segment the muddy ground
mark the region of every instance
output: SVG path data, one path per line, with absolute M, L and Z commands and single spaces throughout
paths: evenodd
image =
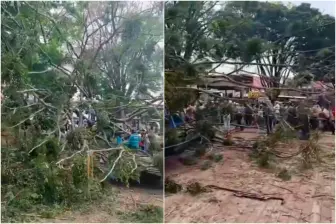
M 213 165 L 209 170 L 200 170 L 201 162 L 192 166 L 185 166 L 179 163 L 176 157 L 172 157 L 166 160 L 166 176 L 184 186 L 192 182 L 198 182 L 202 185 L 214 185 L 249 192 L 273 195 L 284 199 L 285 203 L 282 205 L 280 200 L 261 201 L 253 199 L 234 196 L 232 192 L 220 190 L 214 190 L 194 196 L 184 192 L 170 195 L 166 193 L 165 204 L 165 222 L 225 222 L 240 223 L 244 222 L 255 223 L 267 222 L 269 223 L 314 222 L 335 223 L 335 194 L 334 151 L 335 147 L 334 136 L 326 134 L 320 139 L 320 144 L 323 149 L 322 158 L 324 162 L 320 164 L 314 164 L 314 168 L 301 171 L 298 167 L 298 160 L 293 159 L 283 162 L 279 165 L 291 171 L 291 179 L 287 181 L 280 179 L 274 169 L 263 169 L 258 167 L 256 163 L 251 160 L 248 150 L 233 148 L 224 150 L 222 145 L 217 145 L 214 150 L 223 155 L 223 160 Z M 237 133 L 233 136 L 247 139 L 255 139 L 259 134 L 251 133 Z M 286 152 L 297 150 L 294 144 L 286 147 Z

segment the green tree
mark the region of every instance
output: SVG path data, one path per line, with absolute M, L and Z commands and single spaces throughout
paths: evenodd
M 162 74 L 163 52 L 157 44 L 163 39 L 162 20 L 162 3 L 145 4 L 134 2 L 106 2 L 99 4 L 92 2 L 30 2 L 26 1 L 16 2 L 1 2 L 1 45 L 2 89 L 5 99 L 1 102 L 2 129 L 15 136 L 16 141 L 2 150 L 2 177 L 8 182 L 2 182 L 4 191 L 4 200 L 11 201 L 9 195 L 19 193 L 24 189 L 29 193 L 21 198 L 20 202 L 27 204 L 61 203 L 68 205 L 88 198 L 90 192 L 86 169 L 86 161 L 88 150 L 112 147 L 105 137 L 105 127 L 112 127 L 115 122 L 125 123 L 135 116 L 140 116 L 148 111 L 152 114 L 153 102 L 162 101 L 162 97 L 156 94 L 162 85 Z M 71 126 L 67 135 L 64 130 L 67 120 L 71 120 L 74 109 L 86 110 L 92 106 L 98 113 L 98 129 L 83 129 L 83 118 L 80 112 L 80 127 Z M 127 151 L 118 164 L 128 164 L 126 171 L 117 166 L 115 170 L 123 170 L 117 175 L 127 182 L 129 178 L 139 178 L 134 170 L 133 154 Z M 7 211 L 11 205 L 6 207 L 6 217 L 17 218 L 17 210 Z M 127 118 L 118 119 L 117 111 L 121 108 L 127 112 Z M 119 107 L 121 101 L 128 103 Z M 110 69 L 106 75 L 106 68 Z M 113 82 L 120 82 L 120 86 Z M 145 100 L 145 96 L 152 101 Z M 128 160 L 132 160 L 131 167 Z M 65 170 L 63 166 L 70 166 Z M 26 206 L 26 210 L 32 209 Z
M 334 59 L 335 39 L 334 35 L 335 25 L 334 27 L 335 18 L 328 15 L 324 15 L 316 9 L 310 8 L 310 4 L 302 4 L 298 6 L 289 7 L 280 3 L 268 2 L 229 2 L 223 10 L 222 14 L 234 14 L 237 20 L 240 17 L 249 21 L 244 33 L 237 30 L 236 34 L 239 40 L 246 40 L 247 36 L 255 40 L 254 47 L 261 46 L 260 54 L 253 58 L 256 62 L 261 75 L 271 78 L 269 83 L 264 79 L 264 85 L 271 87 L 278 87 L 281 82 L 285 82 L 290 72 L 311 72 L 317 79 L 321 79 L 322 73 L 333 68 L 331 66 Z
M 160 90 L 162 86 L 163 51 L 158 43 L 162 41 L 162 13 L 154 13 L 155 7 L 151 8 L 143 9 L 141 13 L 133 16 L 127 19 L 122 20 L 118 18 L 127 15 L 128 11 L 126 3 L 122 14 L 115 15 L 110 26 L 123 26 L 124 30 L 118 35 L 106 44 L 100 55 L 101 59 L 97 64 L 105 91 L 109 90 L 122 97 L 128 99 L 143 95 L 150 94 L 150 92 L 156 92 Z M 115 8 L 114 3 L 107 3 L 105 9 L 111 13 Z M 107 38 L 106 34 L 102 34 L 102 40 Z M 101 19 L 106 21 L 109 19 L 105 17 Z M 108 25 L 106 28 L 109 29 Z
M 326 80 L 332 82 L 334 78 L 335 18 L 331 16 L 322 14 L 319 10 L 311 8 L 309 4 L 302 4 L 298 6 L 286 5 L 276 2 L 252 2 L 248 1 L 238 2 L 226 2 L 222 4 L 215 2 L 166 2 L 165 34 L 165 64 L 167 69 L 182 71 L 184 75 L 198 75 L 210 72 L 222 65 L 236 65 L 237 71 L 250 66 L 256 66 L 259 72 L 263 86 L 268 87 L 280 87 L 290 75 L 299 76 L 295 79 L 307 82 L 311 80 Z M 184 83 L 179 81 L 173 84 L 178 85 Z

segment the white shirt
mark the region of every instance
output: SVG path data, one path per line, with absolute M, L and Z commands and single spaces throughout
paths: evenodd
M 263 111 L 264 110 L 260 109 L 258 111 L 258 116 L 263 117 Z
M 278 104 L 277 103 L 274 107 L 275 113 L 279 114 L 280 112 L 280 105 Z

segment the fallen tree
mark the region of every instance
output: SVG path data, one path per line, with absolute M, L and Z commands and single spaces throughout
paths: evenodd
M 104 193 L 101 183 L 107 182 L 111 177 L 115 177 L 127 185 L 132 180 L 138 180 L 141 172 L 146 171 L 154 173 L 160 177 L 162 173 L 162 157 L 158 156 L 163 152 L 158 138 L 153 137 L 150 155 L 140 155 L 124 146 L 117 147 L 113 140 L 117 132 L 128 135 L 130 123 L 134 118 L 146 115 L 152 117 L 153 111 L 158 111 L 162 95 L 152 97 L 150 91 L 156 92 L 161 84 L 160 64 L 162 65 L 161 49 L 156 45 L 162 38 L 160 25 L 161 12 L 159 4 L 149 4 L 144 8 L 133 9 L 134 3 L 123 3 L 117 2 L 98 5 L 94 3 L 66 2 L 46 2 L 42 4 L 31 2 L 1 2 L 1 16 L 5 26 L 1 26 L 2 36 L 2 85 L 1 91 L 4 96 L 1 101 L 2 138 L 1 142 L 2 148 L 1 178 L 2 190 L 2 221 L 11 222 L 35 221 L 24 214 L 44 212 L 47 207 L 48 213 L 55 207 L 64 208 L 102 197 Z M 96 118 L 89 118 L 85 115 L 87 111 Z M 147 36 L 152 31 L 158 35 L 154 37 Z M 118 48 L 119 55 L 110 49 Z M 124 72 L 117 75 L 113 69 Z M 137 21 L 144 21 L 140 25 Z

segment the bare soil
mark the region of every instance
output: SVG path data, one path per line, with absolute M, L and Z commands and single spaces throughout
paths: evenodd
M 335 144 L 333 135 L 324 134 L 320 141 L 320 145 L 323 149 L 322 155 L 323 163 L 314 165 L 312 169 L 302 170 L 297 169 L 298 160 L 294 159 L 284 161 L 280 165 L 291 171 L 292 177 L 288 182 L 278 178 L 275 170 L 260 168 L 250 159 L 248 149 L 225 149 L 221 145 L 215 150 L 223 155 L 223 161 L 215 164 L 209 169 L 204 171 L 200 170 L 201 162 L 193 166 L 184 166 L 173 157 L 166 161 L 166 176 L 176 182 L 185 186 L 192 182 L 198 182 L 202 185 L 215 185 L 242 191 L 282 197 L 286 203 L 282 205 L 280 200 L 273 200 L 261 201 L 253 199 L 234 196 L 232 192 L 220 190 L 214 190 L 194 196 L 184 192 L 170 195 L 166 194 L 165 203 L 165 222 L 171 222 L 178 223 L 203 222 L 262 223 L 273 223 L 278 222 L 283 223 L 314 222 L 335 223 L 335 183 L 334 154 Z M 235 133 L 233 137 L 240 137 L 246 139 L 256 139 L 259 134 L 248 132 Z M 297 150 L 294 144 L 286 147 L 286 152 Z

